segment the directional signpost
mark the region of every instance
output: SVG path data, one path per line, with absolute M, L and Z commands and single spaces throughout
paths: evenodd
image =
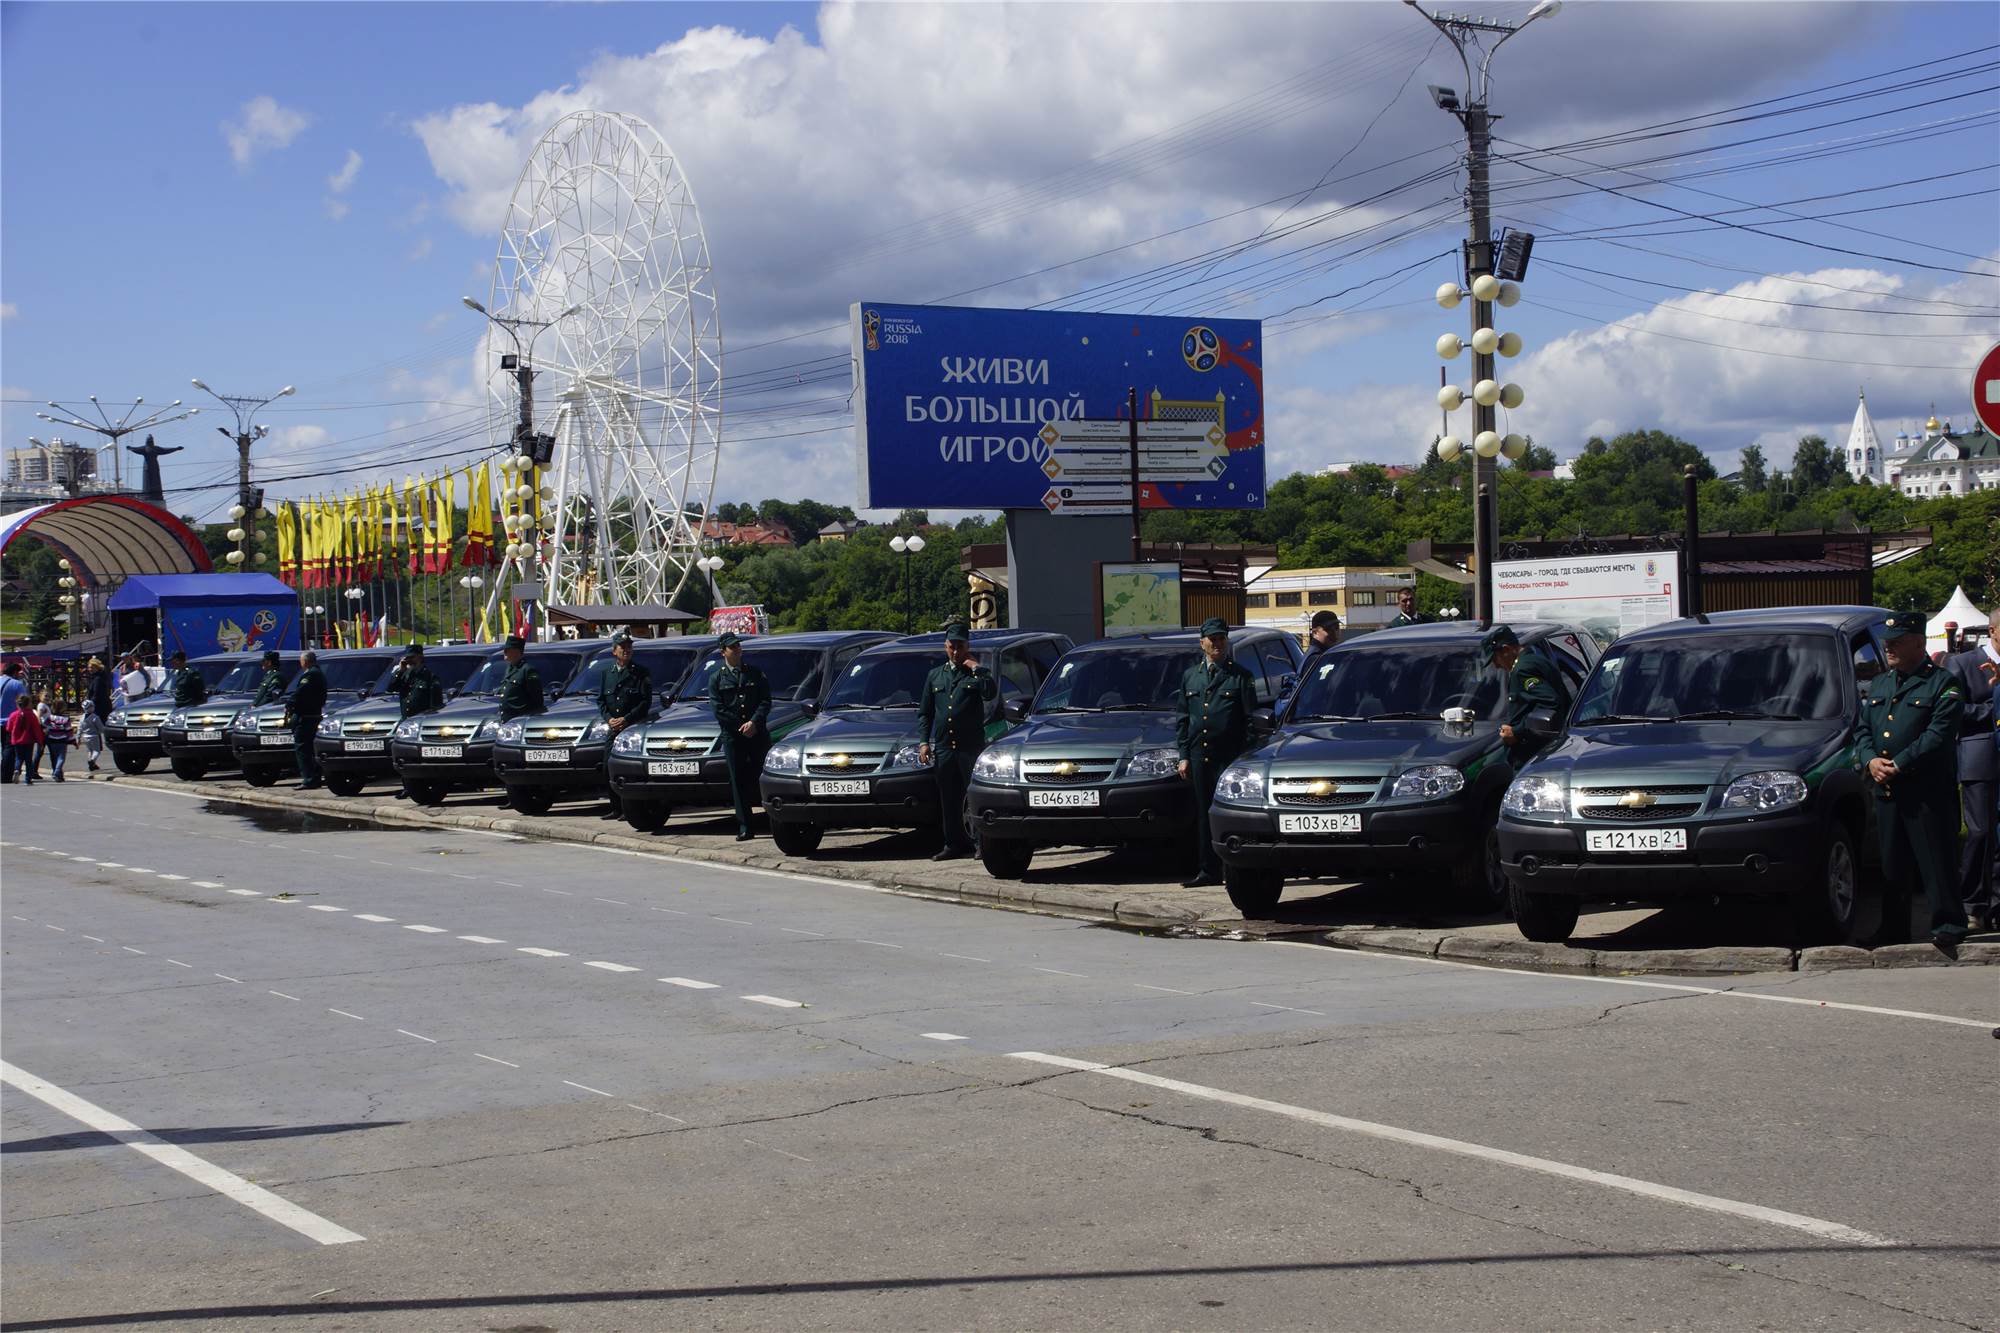
M 1126 420 L 1058 420 L 1044 425 L 1038 436 L 1049 452 L 1041 468 L 1051 481 L 1042 503 L 1052 514 L 1128 515 L 1132 509 L 1132 423 Z M 1228 468 L 1229 456 L 1221 426 L 1212 421 L 1139 421 L 1138 426 L 1138 478 L 1142 507 L 1153 483 L 1206 483 L 1218 480 Z
M 2000 435 L 2000 344 L 1996 344 L 1982 358 L 1975 371 L 1972 387 L 1973 404 L 1978 418 L 1988 432 Z

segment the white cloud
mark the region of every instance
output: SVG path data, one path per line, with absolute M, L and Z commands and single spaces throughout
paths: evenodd
M 343 200 L 337 198 L 329 197 L 324 200 L 324 208 L 328 217 L 335 221 L 340 221 L 345 219 L 351 211 L 350 205 Z
M 294 462 L 309 461 L 312 453 L 328 444 L 332 438 L 331 433 L 326 427 L 310 424 L 279 426 L 257 447 L 257 460 L 261 467 L 282 459 Z
M 406 261 L 411 262 L 417 262 L 427 258 L 433 251 L 433 241 L 428 235 L 419 239 L 406 255 Z
M 0 302 L 0 320 L 10 320 L 18 317 L 18 309 L 15 303 L 9 302 Z
M 363 164 L 363 157 L 357 150 L 348 149 L 342 167 L 327 178 L 326 182 L 329 193 L 324 202 L 327 215 L 337 221 L 344 219 L 351 210 L 349 205 L 342 197 L 353 185 L 359 174 Z
M 258 95 L 243 104 L 236 119 L 223 122 L 220 127 L 238 169 L 247 169 L 259 154 L 287 147 L 310 125 L 311 117 L 303 112 L 283 106 L 269 95 Z

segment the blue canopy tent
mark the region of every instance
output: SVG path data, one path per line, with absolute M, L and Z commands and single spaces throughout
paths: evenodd
M 156 634 L 162 660 L 178 648 L 192 657 L 218 652 L 272 649 L 297 650 L 301 646 L 298 592 L 271 575 L 256 573 L 132 575 L 111 595 L 108 605 L 118 645 L 122 648 Z

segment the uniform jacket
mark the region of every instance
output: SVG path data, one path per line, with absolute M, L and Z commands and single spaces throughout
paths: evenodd
M 508 668 L 501 682 L 498 717 L 504 721 L 545 711 L 543 691 L 538 671 L 526 658 Z
M 997 683 L 990 669 L 979 665 L 969 672 L 947 662 L 933 669 L 926 678 L 923 698 L 919 707 L 919 732 L 923 740 L 942 752 L 978 751 L 984 746 L 986 704 L 997 696 Z
M 1419 624 L 1430 623 L 1430 618 L 1421 614 L 1413 616 L 1407 616 L 1399 612 L 1396 616 L 1389 621 L 1387 627 L 1392 628 Z
M 178 707 L 187 707 L 201 704 L 206 701 L 208 692 L 205 684 L 197 672 L 191 667 L 184 667 L 174 671 L 170 684 L 173 703 Z
M 1869 760 L 1883 756 L 1896 765 L 1899 773 L 1886 784 L 1875 784 L 1877 795 L 1889 800 L 1910 789 L 1930 793 L 1953 788 L 1957 781 L 1957 748 L 1965 692 L 1954 674 L 1925 659 L 1914 672 L 1885 671 L 1873 679 L 1863 700 L 1862 714 L 1855 733 L 1856 761 L 1864 770 Z
M 392 674 L 386 689 L 399 697 L 399 720 L 434 711 L 442 707 L 445 701 L 445 691 L 440 680 L 428 667 L 419 665 L 414 669 L 400 667 Z
M 709 700 L 724 737 L 734 737 L 744 722 L 755 722 L 758 735 L 765 734 L 773 698 L 767 678 L 758 666 L 746 661 L 740 668 L 733 669 L 724 664 L 711 676 L 708 689 Z
M 1963 696 L 1958 745 L 1958 774 L 1960 782 L 1993 782 L 1997 778 L 1994 734 L 1996 719 L 1994 689 L 1979 665 L 1989 660 L 1981 647 L 1947 657 L 1945 667 L 1959 682 Z
M 624 718 L 630 725 L 648 720 L 652 712 L 653 688 L 649 670 L 636 660 L 628 665 L 613 664 L 604 674 L 599 684 L 596 702 L 602 719 Z
M 327 683 L 324 673 L 316 664 L 302 669 L 296 680 L 296 685 L 287 707 L 287 718 L 295 721 L 310 720 L 316 721 L 323 716 L 327 694 Z
M 1227 763 L 1241 753 L 1248 739 L 1250 715 L 1255 701 L 1254 683 L 1247 670 L 1230 658 L 1212 668 L 1205 661 L 1186 670 L 1181 683 L 1182 698 L 1177 723 L 1177 747 L 1184 762 Z
M 1555 665 L 1535 647 L 1523 649 L 1509 675 L 1507 704 L 1502 721 L 1518 729 L 1529 727 L 1533 730 L 1552 733 L 1560 726 L 1572 702 L 1567 682 Z
M 268 669 L 264 673 L 253 699 L 253 707 L 258 707 L 281 700 L 286 682 L 281 671 L 277 669 Z

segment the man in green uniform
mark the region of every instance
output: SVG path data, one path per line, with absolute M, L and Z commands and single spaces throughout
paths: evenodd
M 498 718 L 503 722 L 545 711 L 542 685 L 536 667 L 525 658 L 525 642 L 520 636 L 510 635 L 503 641 L 503 659 L 507 667 L 499 686 L 500 699 Z
M 323 672 L 317 667 L 317 654 L 307 649 L 300 657 L 301 668 L 286 706 L 285 719 L 291 728 L 301 780 L 301 790 L 315 789 L 323 785 L 321 769 L 314 751 L 314 738 L 323 715 L 327 696 L 327 683 Z
M 263 655 L 261 663 L 263 672 L 251 706 L 259 708 L 278 701 L 282 698 L 286 682 L 281 669 L 281 655 L 275 650 L 267 650 Z
M 1429 623 L 1429 617 L 1418 615 L 1416 608 L 1416 597 L 1413 589 L 1402 589 L 1397 596 L 1398 614 L 1387 623 L 1389 628 L 1426 623 Z
M 1868 686 L 1855 736 L 1857 762 L 1862 763 L 1876 793 L 1878 846 L 1885 879 L 1892 884 L 1921 884 L 1929 904 L 1932 942 L 1950 954 L 1967 932 L 1967 920 L 1955 880 L 1958 852 L 1957 739 L 1965 691 L 1955 675 L 1936 666 L 1926 655 L 1925 619 L 1920 612 L 1892 615 L 1885 628 L 1889 670 L 1875 677 Z
M 1226 622 L 1213 616 L 1200 627 L 1200 643 L 1204 661 L 1186 670 L 1181 682 L 1177 735 L 1180 775 L 1193 781 L 1197 844 L 1196 872 L 1182 887 L 1202 887 L 1222 883 L 1222 866 L 1210 836 L 1209 810 L 1220 775 L 1246 748 L 1255 694 L 1252 676 L 1229 656 Z
M 425 650 L 422 644 L 409 644 L 385 688 L 399 698 L 399 721 L 437 710 L 443 706 L 445 701 L 443 684 L 425 663 Z
M 932 859 L 944 861 L 970 856 L 974 849 L 965 829 L 964 802 L 974 763 L 984 746 L 987 704 L 997 696 L 997 683 L 991 671 L 980 665 L 969 649 L 969 629 L 964 621 L 953 621 L 944 629 L 946 662 L 929 672 L 919 708 L 920 761 L 933 764 L 939 797 L 943 847 Z
M 761 767 L 764 744 L 768 739 L 767 722 L 773 698 L 768 680 L 759 667 L 745 662 L 741 639 L 733 632 L 724 632 L 717 641 L 723 664 L 709 679 L 709 701 L 720 730 L 722 749 L 728 768 L 733 805 L 738 826 L 738 842 L 753 838 L 749 801 L 757 792 L 757 775 Z
M 188 667 L 185 651 L 176 650 L 170 657 L 171 670 L 169 682 L 173 703 L 178 708 L 197 706 L 206 701 L 208 692 L 206 685 L 197 672 Z
M 608 730 L 605 740 L 607 760 L 610 744 L 625 728 L 650 720 L 654 695 L 650 672 L 633 658 L 634 638 L 628 631 L 614 636 L 612 650 L 614 664 L 600 679 L 595 703 Z M 615 791 L 610 793 L 608 810 L 603 819 L 622 819 L 622 802 Z
M 1509 752 L 1509 760 L 1518 770 L 1552 741 L 1573 702 L 1566 679 L 1538 647 L 1523 647 L 1511 626 L 1499 625 L 1490 629 L 1480 642 L 1482 664 L 1495 664 L 1508 673 L 1507 700 L 1499 733 Z

